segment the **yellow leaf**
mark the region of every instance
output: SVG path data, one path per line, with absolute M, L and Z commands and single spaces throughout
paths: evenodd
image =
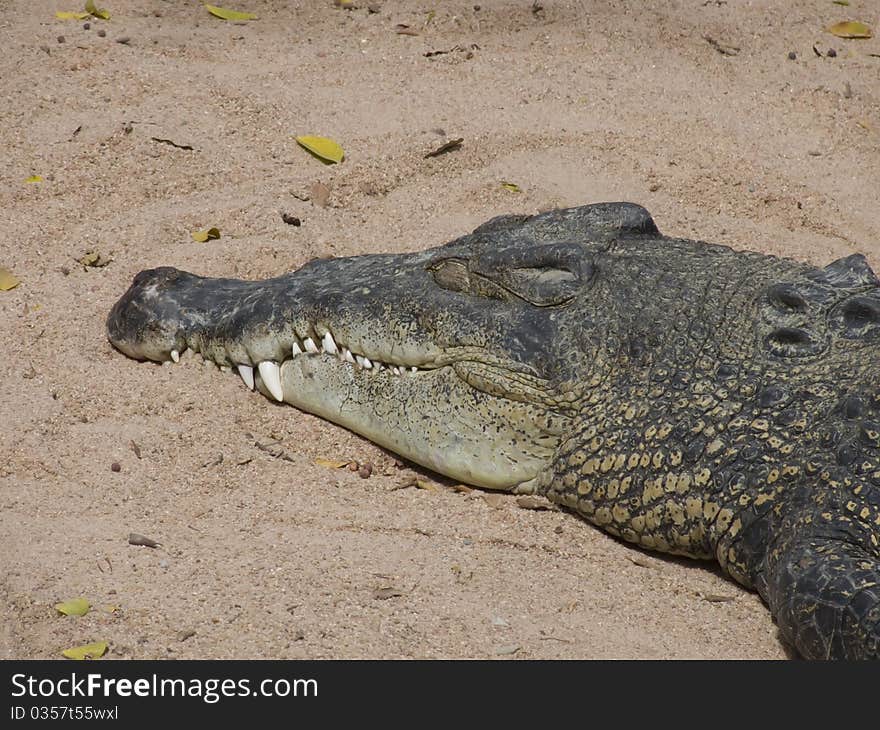
M 350 463 L 347 461 L 340 461 L 321 458 L 317 458 L 314 462 L 316 465 L 333 469 L 337 469 L 342 468 L 348 465 Z
M 314 136 L 299 136 L 295 138 L 298 144 L 323 161 L 328 164 L 341 162 L 344 158 L 344 150 L 340 145 L 331 139 Z
M 110 20 L 110 13 L 104 9 L 98 9 L 95 5 L 94 0 L 88 0 L 85 4 L 85 10 L 92 16 L 106 20 Z
M 61 613 L 68 616 L 83 616 L 90 610 L 90 604 L 85 598 L 76 598 L 56 604 L 54 605 L 55 609 Z
M 35 183 L 42 182 L 43 180 L 42 176 L 37 175 L 33 175 L 25 179 L 25 183 Z
M 70 659 L 79 660 L 94 659 L 102 656 L 106 651 L 108 647 L 107 642 L 96 642 L 89 644 L 70 648 L 62 651 L 63 656 Z
M 522 192 L 521 188 L 517 184 L 505 181 L 501 181 L 501 187 L 511 192 L 517 193 Z
M 205 4 L 205 7 L 209 13 L 221 19 L 233 21 L 243 21 L 257 19 L 256 15 L 249 13 L 237 11 Z
M 834 24 L 826 30 L 837 37 L 852 39 L 859 38 L 872 38 L 872 31 L 870 27 L 863 23 L 855 21 L 847 21 Z
M 89 12 L 63 11 L 56 11 L 56 18 L 64 20 L 83 20 L 91 16 Z
M 8 291 L 18 286 L 20 282 L 8 269 L 0 267 L 0 291 Z
M 197 242 L 205 242 L 212 239 L 219 239 L 221 234 L 219 228 L 213 227 L 206 230 L 191 232 L 192 239 Z

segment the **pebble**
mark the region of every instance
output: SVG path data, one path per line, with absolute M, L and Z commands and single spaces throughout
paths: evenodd
M 828 57 L 833 58 L 837 56 L 837 52 L 834 48 L 830 48 L 826 53 L 827 58 Z
M 491 619 L 492 625 L 498 627 L 508 627 L 509 623 L 501 617 L 496 616 Z
M 106 35 L 106 31 L 103 29 L 101 29 L 97 31 L 97 35 L 100 37 L 105 37 Z
M 169 567 L 169 562 L 164 559 L 159 561 L 159 567 L 164 569 Z
M 510 645 L 505 645 L 497 647 L 493 652 L 497 655 L 511 655 L 517 653 L 520 649 L 519 645 L 512 644 Z
M 797 56 L 796 52 L 792 51 L 788 53 L 788 59 L 791 60 L 796 60 Z
M 121 465 L 117 462 L 113 462 L 111 465 L 111 471 L 116 472 L 120 472 L 121 470 Z
M 57 37 L 57 41 L 60 45 L 61 44 L 65 43 L 65 38 L 62 34 Z
M 359 476 L 363 479 L 369 478 L 371 476 L 373 469 L 373 465 L 368 462 L 363 464 L 358 471 Z
M 91 24 L 87 22 L 83 24 L 83 29 L 86 30 L 90 30 L 91 26 Z

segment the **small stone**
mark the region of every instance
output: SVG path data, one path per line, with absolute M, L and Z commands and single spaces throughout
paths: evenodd
M 516 653 L 520 650 L 520 646 L 513 644 L 509 645 L 505 645 L 497 647 L 494 652 L 495 654 L 500 656 L 505 655 L 512 655 Z
M 370 477 L 373 471 L 373 466 L 370 462 L 366 462 L 368 463 L 363 464 L 358 471 L 359 476 L 363 479 L 366 479 Z
M 129 44 L 131 39 L 127 36 L 123 36 L 123 37 L 118 38 L 117 37 L 116 42 L 120 44 L 127 45 Z
M 121 465 L 117 462 L 113 462 L 111 465 L 111 471 L 116 472 L 120 472 L 121 470 Z
M 837 51 L 833 48 L 829 48 L 827 52 L 826 53 L 826 57 L 833 58 L 837 56 Z
M 788 59 L 794 61 L 792 60 L 796 60 L 797 56 L 796 52 L 792 51 L 791 50 L 788 54 Z
M 106 35 L 106 31 L 103 29 L 101 29 L 97 31 L 97 35 L 100 37 L 105 37 Z
M 508 627 L 509 624 L 504 618 L 496 616 L 491 619 L 492 625 L 498 627 Z
M 66 38 L 62 35 L 60 35 L 57 37 L 57 41 L 60 45 L 61 44 L 65 43 Z
M 169 562 L 164 559 L 159 561 L 159 567 L 164 569 L 169 567 Z
M 560 525 L 558 525 L 554 528 L 554 532 L 557 534 L 562 534 L 563 532 L 563 527 Z
M 87 22 L 83 24 L 83 29 L 86 30 L 90 30 L 91 26 L 91 24 Z

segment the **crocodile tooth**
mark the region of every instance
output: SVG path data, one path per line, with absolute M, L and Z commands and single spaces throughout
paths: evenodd
M 180 359 L 180 355 L 178 351 L 175 349 L 171 349 L 170 354 L 171 358 L 174 363 L 178 363 Z
M 323 350 L 330 354 L 338 354 L 339 350 L 331 333 L 328 331 L 324 336 L 322 340 Z
M 302 353 L 303 352 L 299 345 L 295 340 L 292 345 L 292 357 Z
M 418 368 L 415 366 L 411 366 L 410 368 L 410 372 L 414 373 L 418 371 Z
M 398 375 L 398 376 L 401 374 L 399 369 L 397 366 L 389 365 L 389 367 L 393 374 Z
M 363 359 L 363 367 L 367 369 L 372 369 L 373 365 L 372 361 L 368 358 L 364 356 L 362 359 Z
M 306 352 L 310 353 L 315 354 L 320 352 L 315 343 L 311 338 L 305 338 L 303 342 Z
M 343 348 L 342 353 L 342 359 L 352 364 L 356 364 L 356 360 L 351 351 L 346 348 Z
M 250 390 L 254 390 L 255 385 L 254 382 L 253 367 L 246 365 L 240 363 L 237 367 L 239 374 L 244 382 Z
M 258 370 L 264 384 L 273 397 L 278 401 L 283 401 L 283 393 L 280 380 L 280 369 L 277 363 L 267 360 L 259 363 Z

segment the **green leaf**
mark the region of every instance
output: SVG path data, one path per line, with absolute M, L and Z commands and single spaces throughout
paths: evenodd
M 518 193 L 522 192 L 521 188 L 516 184 L 511 182 L 503 181 L 501 183 L 501 187 L 509 191 L 514 193 Z
M 109 645 L 105 642 L 95 642 L 90 644 L 73 647 L 62 651 L 62 655 L 69 659 L 80 660 L 92 659 L 101 657 L 106 651 Z
M 205 4 L 205 7 L 210 14 L 222 19 L 232 21 L 244 21 L 256 19 L 256 15 L 250 13 L 237 11 L 220 7 Z
M 86 12 L 95 17 L 105 20 L 109 20 L 111 16 L 107 10 L 103 9 L 98 9 L 95 5 L 94 0 L 87 0 L 85 7 Z
M 197 231 L 191 232 L 192 239 L 197 242 L 205 242 L 214 239 L 218 239 L 221 237 L 220 230 L 216 227 L 212 227 L 206 230 Z
M 32 175 L 25 179 L 25 183 L 38 183 L 43 181 L 42 177 L 38 175 Z
M 68 616 L 82 616 L 89 612 L 90 606 L 89 602 L 83 598 L 77 598 L 55 604 L 55 609 L 61 613 Z
M 855 21 L 845 21 L 833 25 L 826 30 L 832 34 L 840 38 L 853 39 L 860 39 L 871 38 L 873 34 L 871 28 L 863 23 Z
M 317 136 L 299 136 L 295 138 L 298 144 L 327 164 L 338 163 L 344 159 L 344 150 L 340 145 L 331 139 Z
M 8 291 L 18 286 L 21 282 L 7 269 L 0 266 L 0 291 Z

